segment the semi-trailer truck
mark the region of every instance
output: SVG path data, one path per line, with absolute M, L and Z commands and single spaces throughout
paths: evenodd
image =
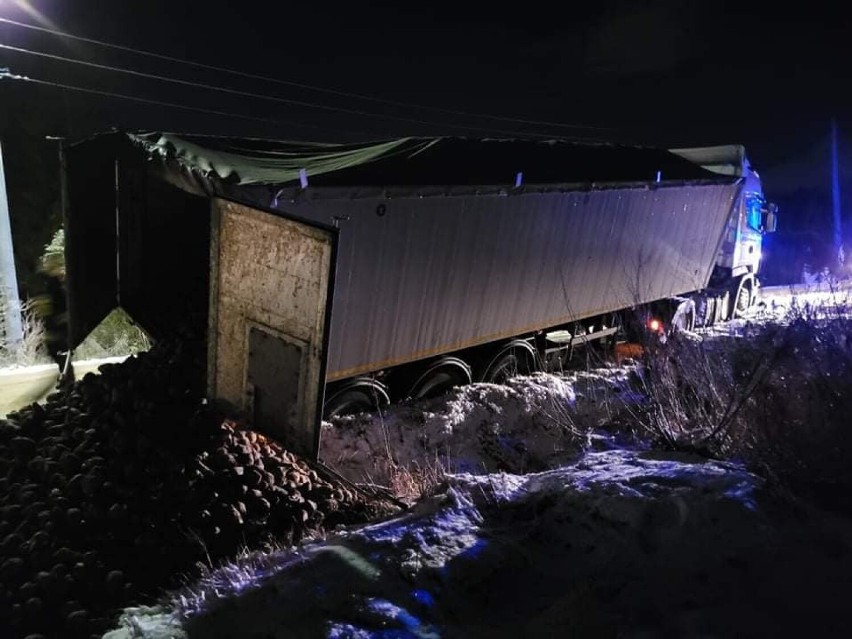
M 575 348 L 595 341 L 616 339 L 636 324 L 689 329 L 745 313 L 758 293 L 762 235 L 775 229 L 777 216 L 741 146 L 665 149 L 575 142 L 453 138 L 403 138 L 367 144 L 316 144 L 139 132 L 113 132 L 65 147 L 67 264 L 71 347 L 78 343 L 113 308 L 119 304 L 156 339 L 173 333 L 180 324 L 192 323 L 207 342 L 206 382 L 209 395 L 236 405 L 299 452 L 317 455 L 319 420 L 408 397 L 423 398 L 472 381 L 498 382 L 512 373 L 559 367 Z

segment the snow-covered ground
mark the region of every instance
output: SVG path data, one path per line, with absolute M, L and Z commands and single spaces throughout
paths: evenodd
M 34 402 L 43 402 L 48 395 L 55 391 L 60 371 L 56 363 L 49 363 L 26 366 L 15 366 L 0 367 L 0 418 L 4 418 L 9 413 L 29 405 Z M 74 372 L 78 379 L 90 372 L 97 373 L 100 366 L 107 364 L 115 364 L 125 360 L 127 356 L 117 356 L 98 359 L 82 360 L 73 362 Z
M 422 402 L 397 405 L 382 413 L 336 418 L 333 423 L 323 422 L 320 445 L 320 459 L 352 481 L 391 484 L 401 469 L 427 471 L 486 473 L 502 471 L 525 473 L 548 469 L 576 459 L 582 451 L 603 443 L 604 436 L 595 427 L 610 423 L 616 414 L 633 400 L 628 382 L 634 368 L 629 365 L 579 372 L 561 377 L 543 373 L 514 379 L 503 385 L 480 383 L 454 389 L 446 396 Z
M 849 317 L 852 312 L 852 282 L 830 284 L 764 287 L 760 289 L 759 302 L 750 308 L 743 319 L 736 319 L 700 332 L 706 335 L 729 335 L 741 333 L 746 326 L 770 322 L 783 323 L 795 318 L 820 319 L 839 317 Z
M 612 450 L 586 453 L 579 461 L 545 472 L 523 475 L 498 473 L 451 475 L 442 490 L 400 517 L 334 535 L 326 540 L 271 554 L 250 556 L 238 565 L 222 569 L 176 598 L 175 606 L 127 609 L 120 628 L 106 635 L 107 639 L 184 637 L 277 639 L 304 637 L 364 638 L 489 637 L 715 637 L 844 636 L 851 624 L 845 609 L 852 586 L 852 530 L 847 522 L 833 522 L 816 528 L 792 519 L 782 528 L 758 479 L 737 466 L 674 454 Z
M 358 528 L 336 530 L 326 538 L 272 553 L 248 553 L 243 560 L 211 571 L 205 578 L 156 606 L 128 609 L 107 639 L 327 637 L 331 638 L 534 637 L 765 637 L 850 636 L 852 621 L 847 611 L 852 585 L 852 520 L 807 509 L 794 511 L 740 464 L 647 449 L 623 423 L 641 399 L 630 390 L 636 366 L 629 363 L 559 377 L 541 374 L 515 379 L 505 386 L 479 384 L 457 389 L 441 399 L 395 406 L 380 415 L 338 418 L 322 426 L 321 459 L 353 482 L 392 485 L 409 478 L 412 488 L 432 490 L 401 515 Z M 750 323 L 783 319 L 791 309 L 838 314 L 838 293 L 767 291 L 764 305 L 726 330 L 735 335 Z M 442 481 L 425 487 L 423 477 Z

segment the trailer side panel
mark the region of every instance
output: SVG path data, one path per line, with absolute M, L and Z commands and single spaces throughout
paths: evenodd
M 281 205 L 288 213 L 326 223 L 342 217 L 338 266 L 327 380 L 335 380 L 617 310 L 706 287 L 712 270 L 718 241 L 740 186 L 732 183 L 687 185 L 517 195 L 305 201 Z

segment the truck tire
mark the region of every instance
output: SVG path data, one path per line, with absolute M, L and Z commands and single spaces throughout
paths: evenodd
M 472 380 L 471 368 L 464 361 L 456 357 L 446 357 L 434 363 L 416 380 L 406 396 L 416 399 L 423 399 L 438 396 L 445 393 L 454 387 L 470 384 Z
M 754 282 L 752 276 L 745 276 L 740 278 L 736 286 L 731 288 L 734 292 L 731 305 L 731 311 L 730 315 L 731 319 L 743 317 L 752 304 L 753 300 L 753 287 Z
M 327 420 L 337 416 L 355 414 L 377 410 L 385 407 L 390 403 L 388 394 L 384 386 L 380 383 L 370 379 L 359 379 L 345 384 L 334 391 L 325 401 L 323 407 L 323 419 Z
M 715 323 L 727 321 L 731 318 L 731 312 L 733 307 L 731 301 L 731 292 L 726 290 L 724 293 L 717 296 L 715 306 L 716 306 Z
M 537 369 L 536 362 L 537 358 L 534 348 L 527 343 L 520 340 L 506 345 L 489 363 L 481 377 L 481 381 L 488 383 L 502 384 L 515 376 L 529 374 Z
M 695 324 L 700 327 L 709 327 L 715 323 L 716 303 L 716 299 L 714 296 L 704 293 L 695 296 L 696 312 L 696 320 Z
M 694 300 L 687 300 L 680 303 L 673 316 L 671 322 L 671 332 L 690 332 L 694 330 L 696 322 L 696 306 Z

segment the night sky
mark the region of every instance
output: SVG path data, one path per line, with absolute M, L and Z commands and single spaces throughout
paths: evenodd
M 81 36 L 263 76 L 380 99 L 477 114 L 476 118 L 429 109 L 418 109 L 227 75 L 58 38 L 0 24 L 1 43 L 192 81 L 321 105 L 310 107 L 237 96 L 139 78 L 0 50 L 0 64 L 19 74 L 137 96 L 277 120 L 279 124 L 215 117 L 129 102 L 3 82 L 2 101 L 12 103 L 37 94 L 68 113 L 70 133 L 113 126 L 246 134 L 307 139 L 373 138 L 411 134 L 544 135 L 600 139 L 646 144 L 687 145 L 742 142 L 751 150 L 755 164 L 768 168 L 790 161 L 827 132 L 831 116 L 838 117 L 842 130 L 851 123 L 847 85 L 850 79 L 848 22 L 838 13 L 784 9 L 781 2 L 762 10 L 749 10 L 747 3 L 701 2 L 634 2 L 558 3 L 565 7 L 556 14 L 550 3 L 491 4 L 469 9 L 465 3 L 347 3 L 226 1 L 128 0 L 113 2 L 29 0 L 56 28 Z M 37 18 L 14 6 L 21 0 L 0 0 L 3 16 L 34 24 Z M 491 119 L 484 115 L 554 123 L 539 125 Z M 368 112 L 374 117 L 324 109 L 320 106 Z
M 89 1 L 29 0 L 42 17 L 20 7 L 22 0 L 0 0 L 0 16 L 114 44 L 279 80 L 275 83 L 125 52 L 0 23 L 0 43 L 154 75 L 274 97 L 276 101 L 143 78 L 0 49 L 0 67 L 36 79 L 228 113 L 226 117 L 6 80 L 0 81 L 0 125 L 38 136 L 49 134 L 76 137 L 115 127 L 307 140 L 352 141 L 411 135 L 457 135 L 503 137 L 563 137 L 647 145 L 680 146 L 744 143 L 771 196 L 782 197 L 802 188 L 823 189 L 829 184 L 828 151 L 831 118 L 837 118 L 844 180 L 852 187 L 852 154 L 852 98 L 848 97 L 852 33 L 843 15 L 814 3 L 772 4 L 750 8 L 748 3 L 708 2 L 634 2 L 557 3 L 491 3 L 472 8 L 461 2 L 393 2 L 351 3 L 151 0 Z

